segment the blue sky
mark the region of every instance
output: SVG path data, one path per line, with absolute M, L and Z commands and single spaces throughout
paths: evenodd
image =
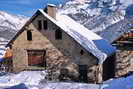
M 51 3 L 58 4 L 62 1 L 58 0 L 0 0 L 0 11 L 4 11 L 15 15 L 20 15 L 29 16 L 27 17 L 31 16 L 32 16 L 32 15 L 37 9 L 42 8 L 47 4 L 45 3 Z

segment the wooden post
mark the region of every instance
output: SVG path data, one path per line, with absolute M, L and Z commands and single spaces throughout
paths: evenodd
M 47 61 L 46 54 L 46 50 L 44 50 L 43 55 L 43 61 L 44 63 L 43 64 L 45 68 L 46 71 L 47 69 Z
M 102 83 L 103 79 L 103 77 L 102 79 L 103 69 L 102 64 L 98 64 L 97 67 L 97 83 Z

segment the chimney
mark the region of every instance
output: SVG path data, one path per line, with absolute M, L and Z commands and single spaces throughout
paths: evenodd
M 48 4 L 47 7 L 47 11 L 48 15 L 55 19 L 56 19 L 56 6 L 53 4 Z

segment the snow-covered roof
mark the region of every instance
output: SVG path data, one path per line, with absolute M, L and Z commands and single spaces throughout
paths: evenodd
M 106 59 L 106 58 L 114 53 L 115 53 L 115 48 L 112 46 L 106 41 L 104 39 L 93 32 L 86 28 L 82 25 L 78 23 L 66 15 L 57 14 L 56 16 L 56 20 L 51 17 L 45 13 L 42 9 L 38 10 L 47 18 L 57 25 L 58 26 L 69 35 L 74 39 L 89 52 L 93 54 L 93 55 L 99 59 L 99 63 L 103 63 Z

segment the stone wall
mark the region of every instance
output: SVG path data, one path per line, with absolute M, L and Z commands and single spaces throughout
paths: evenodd
M 115 63 L 116 67 L 116 71 L 115 69 L 116 72 L 115 73 L 116 77 L 120 77 L 128 74 L 131 72 L 133 72 L 133 46 L 131 45 L 122 45 L 124 46 L 119 46 L 117 51 L 116 54 L 116 65 Z

